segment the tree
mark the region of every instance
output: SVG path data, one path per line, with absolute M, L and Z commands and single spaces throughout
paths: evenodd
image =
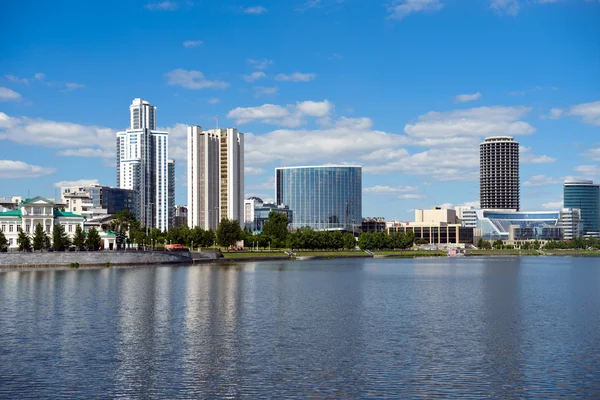
M 64 229 L 64 226 L 56 222 L 53 229 L 52 242 L 52 246 L 55 251 L 64 251 L 70 244 L 70 240 Z
M 44 247 L 45 249 L 49 249 L 51 246 L 51 240 L 50 236 L 46 234 L 44 238 Z
M 263 226 L 262 233 L 268 237 L 273 243 L 273 247 L 280 247 L 285 245 L 287 237 L 288 231 L 288 218 L 286 214 L 273 210 L 271 210 L 269 214 L 268 219 Z
M 236 242 L 242 239 L 243 233 L 239 224 L 238 220 L 232 220 L 225 218 L 223 218 L 220 223 L 217 230 L 216 235 L 218 244 L 225 247 L 230 247 L 236 244 Z
M 343 247 L 348 250 L 352 250 L 355 249 L 356 245 L 356 241 L 353 234 L 349 233 L 345 233 L 343 236 Z
M 367 232 L 364 232 L 359 235 L 358 242 L 359 248 L 362 250 L 370 250 L 374 249 L 373 235 L 372 234 Z
M 8 241 L 5 236 L 3 232 L 4 231 L 0 231 L 0 250 L 6 249 L 8 246 Z
M 496 249 L 502 249 L 504 244 L 502 240 L 499 239 L 494 242 L 493 247 Z
M 541 245 L 539 241 L 537 239 L 533 242 L 533 246 L 532 244 L 533 249 L 538 250 L 539 250 Z
M 485 241 L 481 238 L 480 238 L 477 243 L 477 246 L 479 249 L 483 249 L 485 246 Z
M 46 236 L 46 234 L 43 228 L 41 223 L 38 223 L 35 228 L 34 232 L 33 241 L 33 249 L 36 250 L 41 250 L 45 248 Z
M 77 224 L 75 231 L 73 239 L 73 245 L 77 247 L 77 249 L 82 250 L 85 246 L 85 239 L 86 241 L 85 235 L 81 226 Z
M 86 247 L 90 250 L 98 250 L 101 246 L 101 239 L 97 231 L 93 226 L 88 232 L 86 240 Z
M 19 251 L 31 251 L 31 242 L 30 238 L 23 230 L 19 230 L 17 240 Z

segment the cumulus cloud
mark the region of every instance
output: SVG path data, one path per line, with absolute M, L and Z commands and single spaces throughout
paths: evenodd
M 209 104 L 216 104 L 220 102 L 220 99 L 218 98 L 212 97 L 214 98 L 210 98 L 208 101 Z
M 461 94 L 454 97 L 454 101 L 458 103 L 461 103 L 473 101 L 480 99 L 482 96 L 480 92 L 476 92 L 478 93 L 468 94 Z
M 244 169 L 244 173 L 246 176 L 250 176 L 261 175 L 265 173 L 266 172 L 263 168 L 259 168 L 255 167 L 245 166 Z
M 600 147 L 596 147 L 598 148 L 592 148 L 582 154 L 585 157 L 591 160 L 592 161 L 596 161 L 600 162 Z M 2 120 L 2 116 L 0 114 L 0 125 Z
M 204 43 L 200 40 L 187 40 L 183 42 L 183 46 L 187 48 L 194 47 L 196 47 L 201 45 Z
M 167 83 L 172 86 L 179 86 L 188 89 L 197 90 L 209 88 L 225 88 L 229 86 L 227 82 L 216 80 L 208 80 L 201 71 L 193 70 L 176 69 L 165 74 L 167 78 Z
M 556 201 L 544 203 L 541 205 L 542 209 L 549 210 L 559 210 L 563 208 L 563 204 L 564 204 L 562 200 L 558 201 Z
M 416 187 L 408 186 L 399 186 L 379 185 L 368 187 L 363 189 L 363 193 L 367 194 L 376 195 L 394 195 L 403 194 L 409 192 L 414 192 L 418 189 Z
M 150 3 L 145 6 L 148 10 L 155 11 L 172 11 L 177 9 L 178 8 L 178 4 L 176 2 L 172 1 L 165 1 L 161 2 L 155 3 Z
M 444 5 L 440 0 L 395 0 L 388 6 L 389 18 L 400 20 L 412 14 L 420 12 L 432 12 L 441 10 Z
M 259 97 L 274 95 L 278 93 L 278 87 L 275 86 L 271 87 L 260 86 L 257 86 L 253 87 L 254 92 L 254 96 L 258 98 Z
M 574 170 L 581 174 L 584 178 L 594 179 L 600 176 L 600 166 L 598 165 L 581 165 L 576 167 L 575 166 Z
M 7 160 L 0 160 L 0 179 L 33 178 L 49 175 L 55 172 L 55 168 L 50 168 L 27 164 L 27 163 L 21 161 Z
M 519 157 L 521 163 L 538 164 L 552 163 L 558 160 L 557 159 L 546 155 L 536 155 L 532 153 L 532 147 L 519 146 Z
M 257 107 L 235 108 L 228 113 L 228 118 L 233 119 L 240 125 L 251 122 L 258 122 L 266 124 L 271 124 L 289 127 L 296 127 L 304 124 L 304 117 L 323 117 L 329 114 L 334 106 L 327 100 L 319 102 L 309 101 L 299 102 L 294 105 L 281 106 L 272 104 L 265 104 Z
M 251 83 L 256 81 L 267 77 L 267 74 L 261 71 L 256 71 L 249 74 L 243 76 L 244 80 Z
M 24 78 L 9 74 L 5 75 L 5 78 L 14 83 L 16 83 L 28 85 L 33 82 L 36 81 L 43 81 L 45 78 L 45 74 L 41 73 L 37 73 L 31 78 Z
M 58 188 L 72 186 L 89 186 L 98 185 L 99 181 L 96 179 L 79 179 L 81 180 L 69 181 L 62 181 L 54 183 L 53 187 Z
M 251 6 L 242 9 L 243 13 L 248 14 L 255 15 L 259 15 L 267 12 L 267 10 L 265 7 L 261 6 Z
M 305 73 L 295 72 L 290 74 L 286 74 L 280 73 L 275 76 L 275 80 L 279 81 L 288 82 L 308 82 L 317 78 L 317 74 L 313 73 Z
M 255 60 L 257 59 L 248 59 L 247 62 L 253 67 L 257 69 L 266 69 L 270 66 L 269 65 L 273 64 L 273 61 L 269 59 Z
M 4 87 L 0 87 L 0 101 L 13 101 L 21 99 L 21 95 L 18 93 L 8 88 Z
M 504 15 L 517 16 L 520 10 L 520 5 L 519 0 L 490 0 L 490 8 L 495 11 L 499 14 Z
M 593 102 L 580 104 L 578 105 L 572 106 L 569 110 L 568 114 L 574 116 L 578 116 L 582 118 L 584 122 L 593 125 L 600 125 L 600 100 Z
M 524 182 L 523 182 L 522 186 L 527 187 L 537 187 L 544 186 L 557 185 L 562 184 L 563 180 L 561 179 L 551 177 L 544 175 L 532 175 Z

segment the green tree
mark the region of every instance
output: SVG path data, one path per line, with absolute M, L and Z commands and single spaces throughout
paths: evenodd
M 64 226 L 56 222 L 53 229 L 52 242 L 52 246 L 55 251 L 63 251 L 70 246 L 70 240 L 68 236 L 65 231 Z
M 85 246 L 85 239 L 86 241 L 85 235 L 81 226 L 77 224 L 75 231 L 73 239 L 73 245 L 77 247 L 77 249 L 82 250 Z
M 88 249 L 91 250 L 98 250 L 101 246 L 101 239 L 95 227 L 92 227 L 88 232 L 85 244 Z
M 263 226 L 262 233 L 268 237 L 272 243 L 274 247 L 281 247 L 285 245 L 287 237 L 288 231 L 288 223 L 289 223 L 287 215 L 278 211 L 272 210 L 269 214 L 268 219 Z
M 18 236 L 17 239 L 18 247 L 19 251 L 31 251 L 31 240 L 29 236 L 23 230 L 19 230 Z
M 216 235 L 217 241 L 219 245 L 223 246 L 228 248 L 236 244 L 236 242 L 242 239 L 243 233 L 239 224 L 238 220 L 232 220 L 225 218 L 223 218 L 220 223 L 217 230 Z
M 35 228 L 33 238 L 33 249 L 36 250 L 41 250 L 45 248 L 46 236 L 46 234 L 43 228 L 41 223 L 38 223 Z
M 537 239 L 533 242 L 533 246 L 532 244 L 533 249 L 538 250 L 539 250 L 541 245 L 539 241 Z
M 485 245 L 485 241 L 481 238 L 480 238 L 477 243 L 477 248 L 482 249 L 483 249 Z
M 504 244 L 502 240 L 499 239 L 494 242 L 493 247 L 496 249 L 502 249 Z
M 44 248 L 47 249 L 51 248 L 51 239 L 49 235 L 47 233 L 44 238 Z
M 213 246 L 216 240 L 216 236 L 215 232 L 211 229 L 207 229 L 209 230 L 204 230 L 202 233 L 202 239 L 201 239 L 203 248 L 204 247 L 209 247 Z
M 0 231 L 0 250 L 6 249 L 8 246 L 8 241 L 5 236 L 3 232 L 4 231 Z
M 361 250 L 372 250 L 376 247 L 374 247 L 373 234 L 368 232 L 362 232 L 359 236 L 358 241 L 358 245 Z
M 348 250 L 352 250 L 355 249 L 356 245 L 356 241 L 353 234 L 351 233 L 345 233 L 343 236 L 343 247 Z

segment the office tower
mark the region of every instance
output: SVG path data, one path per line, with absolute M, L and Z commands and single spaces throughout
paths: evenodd
M 580 210 L 581 222 L 584 236 L 589 236 L 596 237 L 600 236 L 600 185 L 596 184 L 588 180 L 564 181 L 564 191 L 563 195 L 565 208 L 575 208 Z
M 192 228 L 198 226 L 204 229 L 217 229 L 219 221 L 224 218 L 235 219 L 243 226 L 244 162 L 244 144 L 243 135 L 234 128 L 208 130 L 204 132 L 200 126 L 189 126 L 188 131 L 188 226 Z
M 362 171 L 361 166 L 333 165 L 325 166 L 289 167 L 276 168 L 276 205 L 287 205 L 292 213 L 293 222 L 290 224 L 290 228 L 295 229 L 310 227 L 315 230 L 345 230 L 357 233 L 362 224 Z
M 562 228 L 563 232 L 563 240 L 570 240 L 574 238 L 580 237 L 583 235 L 581 219 L 581 210 L 574 208 L 563 208 L 560 212 L 560 217 L 558 225 Z
M 135 98 L 130 107 L 130 128 L 117 134 L 117 187 L 134 190 L 138 193 L 138 209 L 139 221 L 143 226 L 154 227 L 167 232 L 169 225 L 169 190 L 170 186 L 168 168 L 168 132 L 155 130 L 156 122 L 156 108 L 143 99 Z
M 496 136 L 487 138 L 480 145 L 480 205 L 482 209 L 514 210 L 518 211 L 520 207 L 519 190 L 519 143 L 515 141 L 513 137 L 505 136 Z
M 61 187 L 61 201 L 65 206 L 65 210 L 73 213 L 80 214 L 89 219 L 99 215 L 112 215 L 124 210 L 128 210 L 139 219 L 137 204 L 137 192 L 131 190 L 98 185 L 82 185 L 78 186 L 73 186 Z

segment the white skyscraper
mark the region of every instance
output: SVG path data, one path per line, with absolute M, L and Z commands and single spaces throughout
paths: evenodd
M 170 183 L 168 152 L 168 132 L 155 130 L 156 122 L 156 108 L 143 99 L 135 98 L 130 107 L 130 128 L 117 134 L 117 184 L 118 188 L 132 189 L 139 193 L 138 209 L 137 216 L 142 225 L 158 228 L 163 231 L 167 231 L 169 227 L 169 204 L 175 200 L 169 195 Z
M 219 221 L 223 218 L 234 219 L 239 221 L 243 226 L 244 188 L 244 146 L 243 135 L 233 128 L 202 131 L 201 126 L 189 126 L 188 131 L 188 226 L 192 228 L 198 226 L 204 229 L 217 229 Z

